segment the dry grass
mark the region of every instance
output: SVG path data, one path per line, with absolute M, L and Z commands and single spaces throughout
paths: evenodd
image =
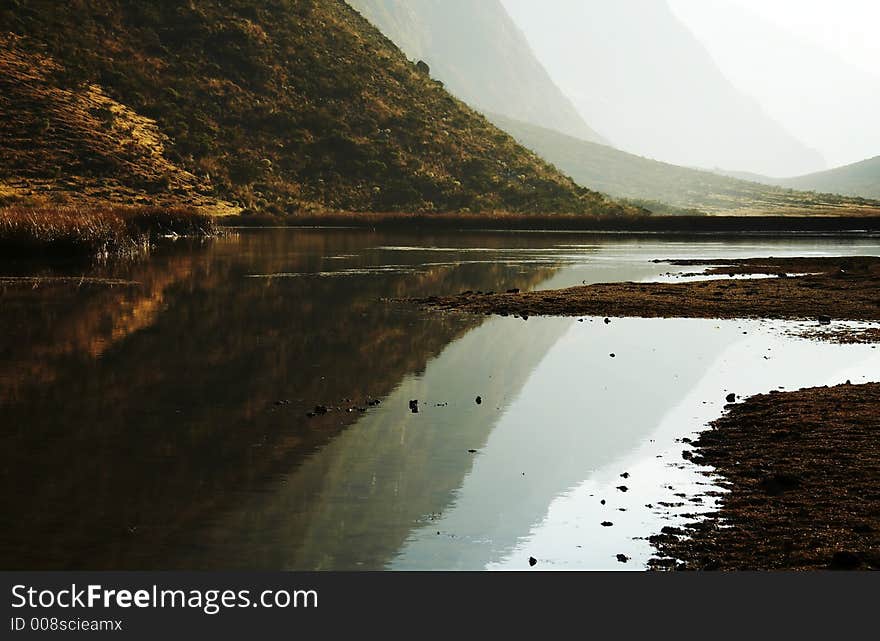
M 194 209 L 146 207 L 112 207 L 81 209 L 73 207 L 43 208 L 8 207 L 0 209 L 0 251 L 1 255 L 46 253 L 108 255 L 142 252 L 161 236 L 210 235 L 216 228 L 213 218 Z

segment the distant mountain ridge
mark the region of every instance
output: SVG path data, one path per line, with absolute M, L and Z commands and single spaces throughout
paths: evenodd
M 757 102 L 734 87 L 722 74 L 705 48 L 673 14 L 665 0 L 558 0 L 543 2 L 530 0 L 501 0 L 525 34 L 537 56 L 561 90 L 569 96 L 586 120 L 622 150 L 684 166 L 715 167 L 773 175 L 792 175 L 826 168 L 822 156 L 796 139 L 763 111 Z
M 533 53 L 525 37 L 509 16 L 499 0 L 347 0 L 350 4 L 375 25 L 413 60 L 424 60 L 430 67 L 432 76 L 444 82 L 450 91 L 473 107 L 488 114 L 497 113 L 594 142 L 605 142 L 601 135 L 589 127 L 572 103 L 553 82 Z
M 779 178 L 756 175 L 748 175 L 748 179 L 779 186 L 815 192 L 839 194 L 857 197 L 880 199 L 880 155 L 865 160 L 821 172 L 788 178 Z
M 418 69 L 377 30 L 341 0 L 166 0 L 160 3 L 120 0 L 57 3 L 51 0 L 20 0 L 0 5 L 0 86 L 0 205 L 21 198 L 53 202 L 71 199 L 130 204 L 174 201 L 180 204 L 200 204 L 204 197 L 250 210 L 284 214 L 305 211 L 493 211 L 601 214 L 624 214 L 636 211 L 579 186 L 450 95 Z
M 828 194 L 815 194 L 791 189 L 813 189 L 805 184 L 774 185 L 771 179 L 755 176 L 731 177 L 708 171 L 682 167 L 638 156 L 607 146 L 580 140 L 551 131 L 495 115 L 493 120 L 523 144 L 551 162 L 578 182 L 619 199 L 627 199 L 658 213 L 691 213 L 695 210 L 704 213 L 723 215 L 746 215 L 763 214 L 782 215 L 805 214 L 827 215 L 836 214 L 880 213 L 880 202 L 847 196 Z M 879 157 L 872 166 L 876 176 L 880 166 Z

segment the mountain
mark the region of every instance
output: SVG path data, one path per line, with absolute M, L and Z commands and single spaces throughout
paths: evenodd
M 765 182 L 786 187 L 817 192 L 842 194 L 867 198 L 875 198 L 880 199 L 880 155 L 872 158 L 855 163 L 825 171 L 791 178 L 760 178 Z
M 361 16 L 341 0 L 167 0 L 157 4 L 130 0 L 96 0 L 59 3 L 49 0 L 16 0 L 0 5 L 0 96 L 0 197 L 5 202 L 19 198 L 116 202 L 196 202 L 206 197 L 247 209 L 283 213 L 331 210 L 372 211 L 469 211 L 562 212 L 617 214 L 634 211 L 578 186 L 456 99 L 409 60 Z
M 831 167 L 842 166 L 876 155 L 880 149 L 880 129 L 877 125 L 877 115 L 880 111 L 880 67 L 876 60 L 873 73 L 844 60 L 833 52 L 792 33 L 784 26 L 763 18 L 753 10 L 748 10 L 729 0 L 669 0 L 673 11 L 696 32 L 725 75 L 738 87 L 752 95 L 760 97 L 761 103 L 771 116 L 784 124 L 798 139 L 821 151 Z M 832 33 L 844 18 L 854 19 L 840 3 L 825 3 L 825 10 L 836 19 L 826 27 Z M 775 172 L 770 175 L 789 176 L 801 172 Z
M 432 76 L 442 81 L 452 93 L 472 106 L 486 113 L 497 113 L 559 131 L 585 140 L 604 142 L 602 138 L 586 124 L 571 102 L 553 82 L 532 51 L 523 34 L 510 18 L 499 0 L 348 0 L 350 4 L 364 15 L 403 50 L 413 61 L 422 60 L 429 65 Z
M 525 123 L 494 115 L 494 121 L 513 136 L 523 145 L 541 155 L 581 184 L 588 185 L 615 198 L 629 199 L 658 213 L 693 213 L 693 209 L 704 213 L 729 215 L 770 214 L 792 214 L 877 213 L 880 209 L 880 203 L 857 198 L 804 192 L 757 182 L 751 179 L 741 180 L 711 172 L 686 168 L 641 157 L 607 146 L 584 141 Z M 873 160 L 873 176 L 880 176 L 880 158 Z M 792 188 L 814 189 L 808 185 L 793 185 L 793 180 L 785 181 Z M 880 198 L 876 177 L 874 181 L 875 197 Z M 755 176 L 764 182 L 773 180 Z M 865 176 L 872 175 L 866 167 Z
M 561 90 L 570 96 L 583 117 L 620 149 L 684 166 L 715 167 L 774 175 L 791 175 L 824 169 L 825 161 L 766 114 L 756 101 L 733 86 L 722 73 L 704 47 L 676 17 L 664 0 L 550 0 L 538 3 L 531 0 L 501 0 L 525 34 L 537 56 Z

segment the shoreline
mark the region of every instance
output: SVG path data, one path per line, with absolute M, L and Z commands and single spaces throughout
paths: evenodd
M 726 407 L 730 411 L 710 424 L 683 455 L 688 463 L 711 467 L 728 491 L 721 496 L 717 510 L 681 528 L 667 527 L 648 539 L 659 555 L 649 562 L 649 569 L 714 570 L 841 570 L 880 569 L 880 411 L 880 382 L 761 394 Z
M 635 216 L 591 216 L 580 214 L 522 214 L 499 212 L 418 214 L 395 212 L 382 213 L 370 212 L 339 212 L 277 216 L 267 214 L 231 215 L 222 217 L 222 225 L 242 227 L 339 227 L 385 229 L 430 229 L 504 231 L 587 231 L 601 233 L 687 233 L 702 234 L 795 232 L 810 233 L 861 233 L 880 232 L 880 209 L 862 215 L 744 216 L 717 216 L 701 215 L 669 216 L 657 215 Z
M 453 296 L 401 299 L 405 302 L 441 311 L 523 317 L 543 315 L 570 316 L 697 318 L 756 318 L 797 320 L 812 319 L 827 326 L 837 320 L 880 322 L 880 257 L 860 257 L 731 259 L 727 260 L 680 260 L 658 261 L 682 266 L 691 265 L 709 266 L 697 276 L 731 276 L 727 278 L 674 283 L 660 282 L 624 282 L 587 285 L 564 289 L 527 292 L 465 292 Z M 752 276 L 733 280 L 732 276 Z
M 760 394 L 738 403 L 729 396 L 726 414 L 711 423 L 682 455 L 685 463 L 711 468 L 724 492 L 716 510 L 680 527 L 667 526 L 647 538 L 657 553 L 649 562 L 648 570 L 880 570 L 880 383 L 847 385 Z M 706 267 L 698 276 L 731 276 L 723 279 L 672 283 L 607 283 L 552 291 L 495 293 L 467 292 L 454 296 L 409 300 L 430 309 L 478 314 L 515 315 L 527 320 L 530 315 L 607 316 L 655 317 L 813 319 L 818 325 L 801 334 L 808 338 L 841 342 L 878 343 L 880 327 L 850 328 L 834 324 L 836 320 L 880 321 L 880 258 L 873 257 L 810 258 L 654 261 Z M 737 280 L 732 276 L 768 276 Z
M 880 210 L 865 215 L 781 216 L 593 216 L 578 214 L 521 214 L 504 212 L 415 213 L 336 212 L 282 216 L 263 214 L 220 214 L 204 207 L 122 206 L 110 205 L 76 206 L 68 205 L 7 205 L 0 208 L 0 252 L 4 257 L 23 258 L 138 255 L 162 237 L 193 236 L 210 237 L 228 229 L 259 229 L 276 228 L 299 229 L 360 229 L 374 231 L 466 231 L 524 233 L 586 233 L 616 235 L 734 236 L 791 234 L 823 236 L 843 235 L 856 237 L 880 234 Z

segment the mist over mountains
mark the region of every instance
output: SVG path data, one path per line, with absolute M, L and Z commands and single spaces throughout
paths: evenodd
M 738 177 L 761 182 L 770 185 L 776 185 L 789 188 L 867 198 L 880 199 L 880 155 L 871 158 L 825 171 L 789 178 L 777 178 L 762 176 L 747 175 Z
M 767 175 L 788 176 L 823 170 L 827 165 L 821 154 L 807 146 L 766 113 L 757 101 L 730 84 L 706 49 L 669 8 L 665 0 L 548 0 L 540 3 L 529 0 L 501 0 L 525 34 L 537 56 L 559 87 L 570 97 L 587 122 L 619 149 L 684 166 L 749 171 Z
M 44 0 L 19 0 L 0 7 L 0 204 L 42 205 L 72 200 L 121 204 L 159 204 L 172 196 L 178 204 L 197 205 L 219 199 L 239 209 L 283 215 L 306 211 L 481 211 L 593 213 L 628 213 L 633 211 L 579 186 L 448 93 L 342 0 L 170 0 L 160 3 L 113 0 L 61 3 Z
M 643 210 L 614 202 L 602 194 L 634 201 L 658 213 L 823 213 L 865 209 L 866 203 L 827 194 L 880 199 L 880 165 L 875 158 L 825 172 L 822 157 L 799 142 L 726 78 L 710 55 L 663 0 L 547 0 L 265 0 L 169 0 L 158 4 L 113 0 L 60 4 L 44 0 L 17 0 L 0 11 L 0 205 L 43 206 L 76 200 L 78 204 L 179 205 L 284 215 L 306 212 L 482 212 L 632 214 Z M 880 147 L 872 117 L 880 110 L 880 86 L 872 96 L 851 92 L 836 112 L 847 125 L 824 129 L 853 133 L 839 145 L 850 150 Z M 805 107 L 797 131 L 818 131 L 817 114 L 832 111 L 833 97 L 800 95 Z M 864 72 L 840 78 L 841 87 L 868 91 L 872 86 Z M 842 68 L 832 57 L 822 65 L 813 50 L 814 67 L 827 76 Z M 787 78 L 785 66 L 773 73 Z
M 493 121 L 516 138 L 522 144 L 547 159 L 581 185 L 588 185 L 615 198 L 630 200 L 659 214 L 709 213 L 715 215 L 752 215 L 756 214 L 799 215 L 831 215 L 845 211 L 852 213 L 878 211 L 878 204 L 852 197 L 880 198 L 880 157 L 850 167 L 792 179 L 783 180 L 748 174 L 740 175 L 724 175 L 714 172 L 683 167 L 634 155 L 609 146 L 581 140 L 550 130 L 496 115 Z
M 880 111 L 880 59 L 874 60 L 874 74 L 846 61 L 833 52 L 809 41 L 756 14 L 727 0 L 670 0 L 670 7 L 696 32 L 726 77 L 736 86 L 751 95 L 758 97 L 768 113 L 809 146 L 821 150 L 830 167 L 837 167 L 870 158 L 880 153 L 880 127 L 877 122 Z
M 487 114 L 499 114 L 548 128 L 589 141 L 603 142 L 602 137 L 589 127 L 568 98 L 561 92 L 535 57 L 521 31 L 510 18 L 499 0 L 349 0 L 349 4 L 359 11 L 397 45 L 412 61 L 423 60 L 429 65 L 432 76 L 442 81 L 450 91 L 473 107 Z

